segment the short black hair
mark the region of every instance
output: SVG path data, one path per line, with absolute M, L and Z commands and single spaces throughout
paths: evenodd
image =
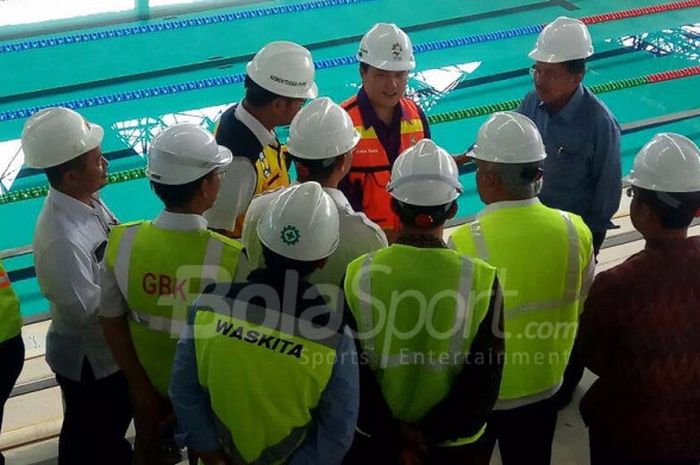
M 164 204 L 166 208 L 182 208 L 191 202 L 197 192 L 200 188 L 205 178 L 212 173 L 207 174 L 186 184 L 176 185 L 168 185 L 159 183 L 152 180 L 150 183 L 152 188 L 156 194 Z
M 663 227 L 669 229 L 685 229 L 690 226 L 695 216 L 696 211 L 700 208 L 700 192 L 693 192 L 673 193 L 652 191 L 634 186 L 633 189 L 638 200 L 650 206 L 652 210 L 656 213 Z
M 369 66 L 367 63 L 361 62 L 359 63 L 360 71 L 364 73 L 365 73 L 369 70 Z
M 267 268 L 283 274 L 287 271 L 297 272 L 301 278 L 304 278 L 319 268 L 319 266 L 322 260 L 306 261 L 295 260 L 281 255 L 273 251 L 263 244 L 261 244 L 266 269 Z
M 586 70 L 586 59 L 578 59 L 574 60 L 563 62 L 563 64 L 569 73 L 574 74 L 585 74 Z
M 416 219 L 421 215 L 425 215 L 431 218 L 431 222 L 430 227 L 438 227 L 444 225 L 448 218 L 452 207 L 455 202 L 451 202 L 437 206 L 419 206 L 407 204 L 392 197 L 391 201 L 393 208 L 402 223 L 420 226 L 424 226 L 417 223 Z
M 246 74 L 244 85 L 246 90 L 245 97 L 246 102 L 250 105 L 257 108 L 266 106 L 277 98 L 283 97 L 265 89 L 256 83 Z
M 310 160 L 297 158 L 292 153 L 287 153 L 288 159 L 295 163 L 298 174 L 303 174 L 303 177 L 310 178 L 317 181 L 325 181 L 331 176 L 341 158 L 341 156 L 328 159 Z
M 49 185 L 55 189 L 59 189 L 62 185 L 64 175 L 69 171 L 73 170 L 80 171 L 85 168 L 87 159 L 87 152 L 81 155 L 61 164 L 49 168 L 45 168 L 45 173 L 48 179 Z

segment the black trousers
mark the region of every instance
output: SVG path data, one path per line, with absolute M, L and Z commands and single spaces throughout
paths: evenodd
M 62 392 L 65 406 L 64 419 L 60 433 L 58 465 L 92 465 L 96 464 L 127 465 L 131 463 L 132 447 L 125 437 L 126 432 L 132 419 L 132 413 L 127 381 L 121 371 L 101 379 L 95 379 L 94 373 L 86 358 L 83 363 L 80 383 L 57 374 L 56 377 Z
M 25 347 L 21 336 L 17 336 L 1 343 L 0 344 L 0 429 L 1 429 L 5 404 L 9 397 L 24 364 Z M 5 465 L 5 460 L 0 451 L 0 465 Z
M 591 465 L 698 465 L 700 461 L 696 460 L 685 461 L 681 460 L 671 460 L 643 461 L 632 459 L 626 456 L 624 452 L 610 444 L 602 437 L 593 430 L 589 429 L 589 441 Z
M 483 436 L 475 443 L 471 445 L 472 451 L 470 459 L 467 463 L 475 465 L 489 465 L 496 441 L 498 441 L 499 448 L 503 465 L 520 465 L 524 463 L 531 465 L 549 465 L 551 461 L 551 448 L 557 421 L 558 410 L 550 398 L 530 405 L 510 410 L 494 410 L 489 418 L 487 428 Z

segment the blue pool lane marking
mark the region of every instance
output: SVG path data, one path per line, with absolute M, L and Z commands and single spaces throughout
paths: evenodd
M 39 49 L 117 38 L 167 31 L 184 29 L 265 17 L 287 14 L 297 13 L 348 5 L 371 2 L 377 0 L 320 0 L 310 2 L 256 9 L 238 12 L 222 14 L 143 25 L 138 25 L 96 32 L 84 33 L 27 41 L 0 46 L 0 54 L 26 51 L 35 49 Z

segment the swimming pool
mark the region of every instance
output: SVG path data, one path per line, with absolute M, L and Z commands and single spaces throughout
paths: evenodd
M 310 47 L 317 63 L 317 80 L 321 94 L 340 101 L 356 93 L 359 77 L 354 55 L 360 36 L 378 21 L 396 22 L 408 31 L 416 48 L 417 68 L 409 82 L 410 90 L 432 120 L 433 139 L 453 152 L 461 152 L 472 143 L 478 127 L 492 110 L 511 108 L 531 87 L 529 53 L 543 24 L 563 14 L 588 19 L 597 54 L 591 59 L 585 83 L 594 87 L 625 128 L 631 123 L 700 108 L 697 71 L 700 36 L 700 1 L 681 2 L 626 0 L 535 1 L 493 0 L 488 2 L 393 0 L 270 1 L 91 29 L 72 30 L 0 42 L 0 69 L 5 70 L 0 95 L 0 160 L 14 155 L 24 120 L 38 107 L 67 103 L 107 130 L 103 147 L 116 181 L 105 188 L 102 196 L 122 221 L 154 217 L 161 206 L 138 171 L 145 165 L 142 155 L 150 139 L 163 125 L 178 121 L 204 122 L 212 128 L 218 114 L 243 94 L 242 75 L 246 63 L 261 46 L 273 39 L 292 40 Z M 29 245 L 47 181 L 43 175 L 24 168 L 16 177 L 4 175 L 6 194 L 0 197 L 0 251 Z M 21 299 L 25 318 L 40 314 L 48 309 L 32 276 L 31 253 L 5 260 Z M 700 142 L 700 120 L 688 119 L 629 131 L 623 138 L 623 171 L 628 172 L 635 152 L 657 131 L 677 131 Z M 459 218 L 463 219 L 481 209 L 472 173 L 464 173 Z M 670 71 L 683 70 L 689 77 Z M 621 10 L 626 14 L 606 15 Z

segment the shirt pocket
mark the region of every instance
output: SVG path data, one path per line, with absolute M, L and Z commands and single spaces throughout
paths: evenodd
M 590 177 L 591 163 L 592 157 L 588 151 L 575 148 L 570 149 L 565 146 L 561 146 L 555 150 L 550 152 L 545 162 L 545 175 L 550 183 L 569 189 L 578 189 L 586 186 Z

